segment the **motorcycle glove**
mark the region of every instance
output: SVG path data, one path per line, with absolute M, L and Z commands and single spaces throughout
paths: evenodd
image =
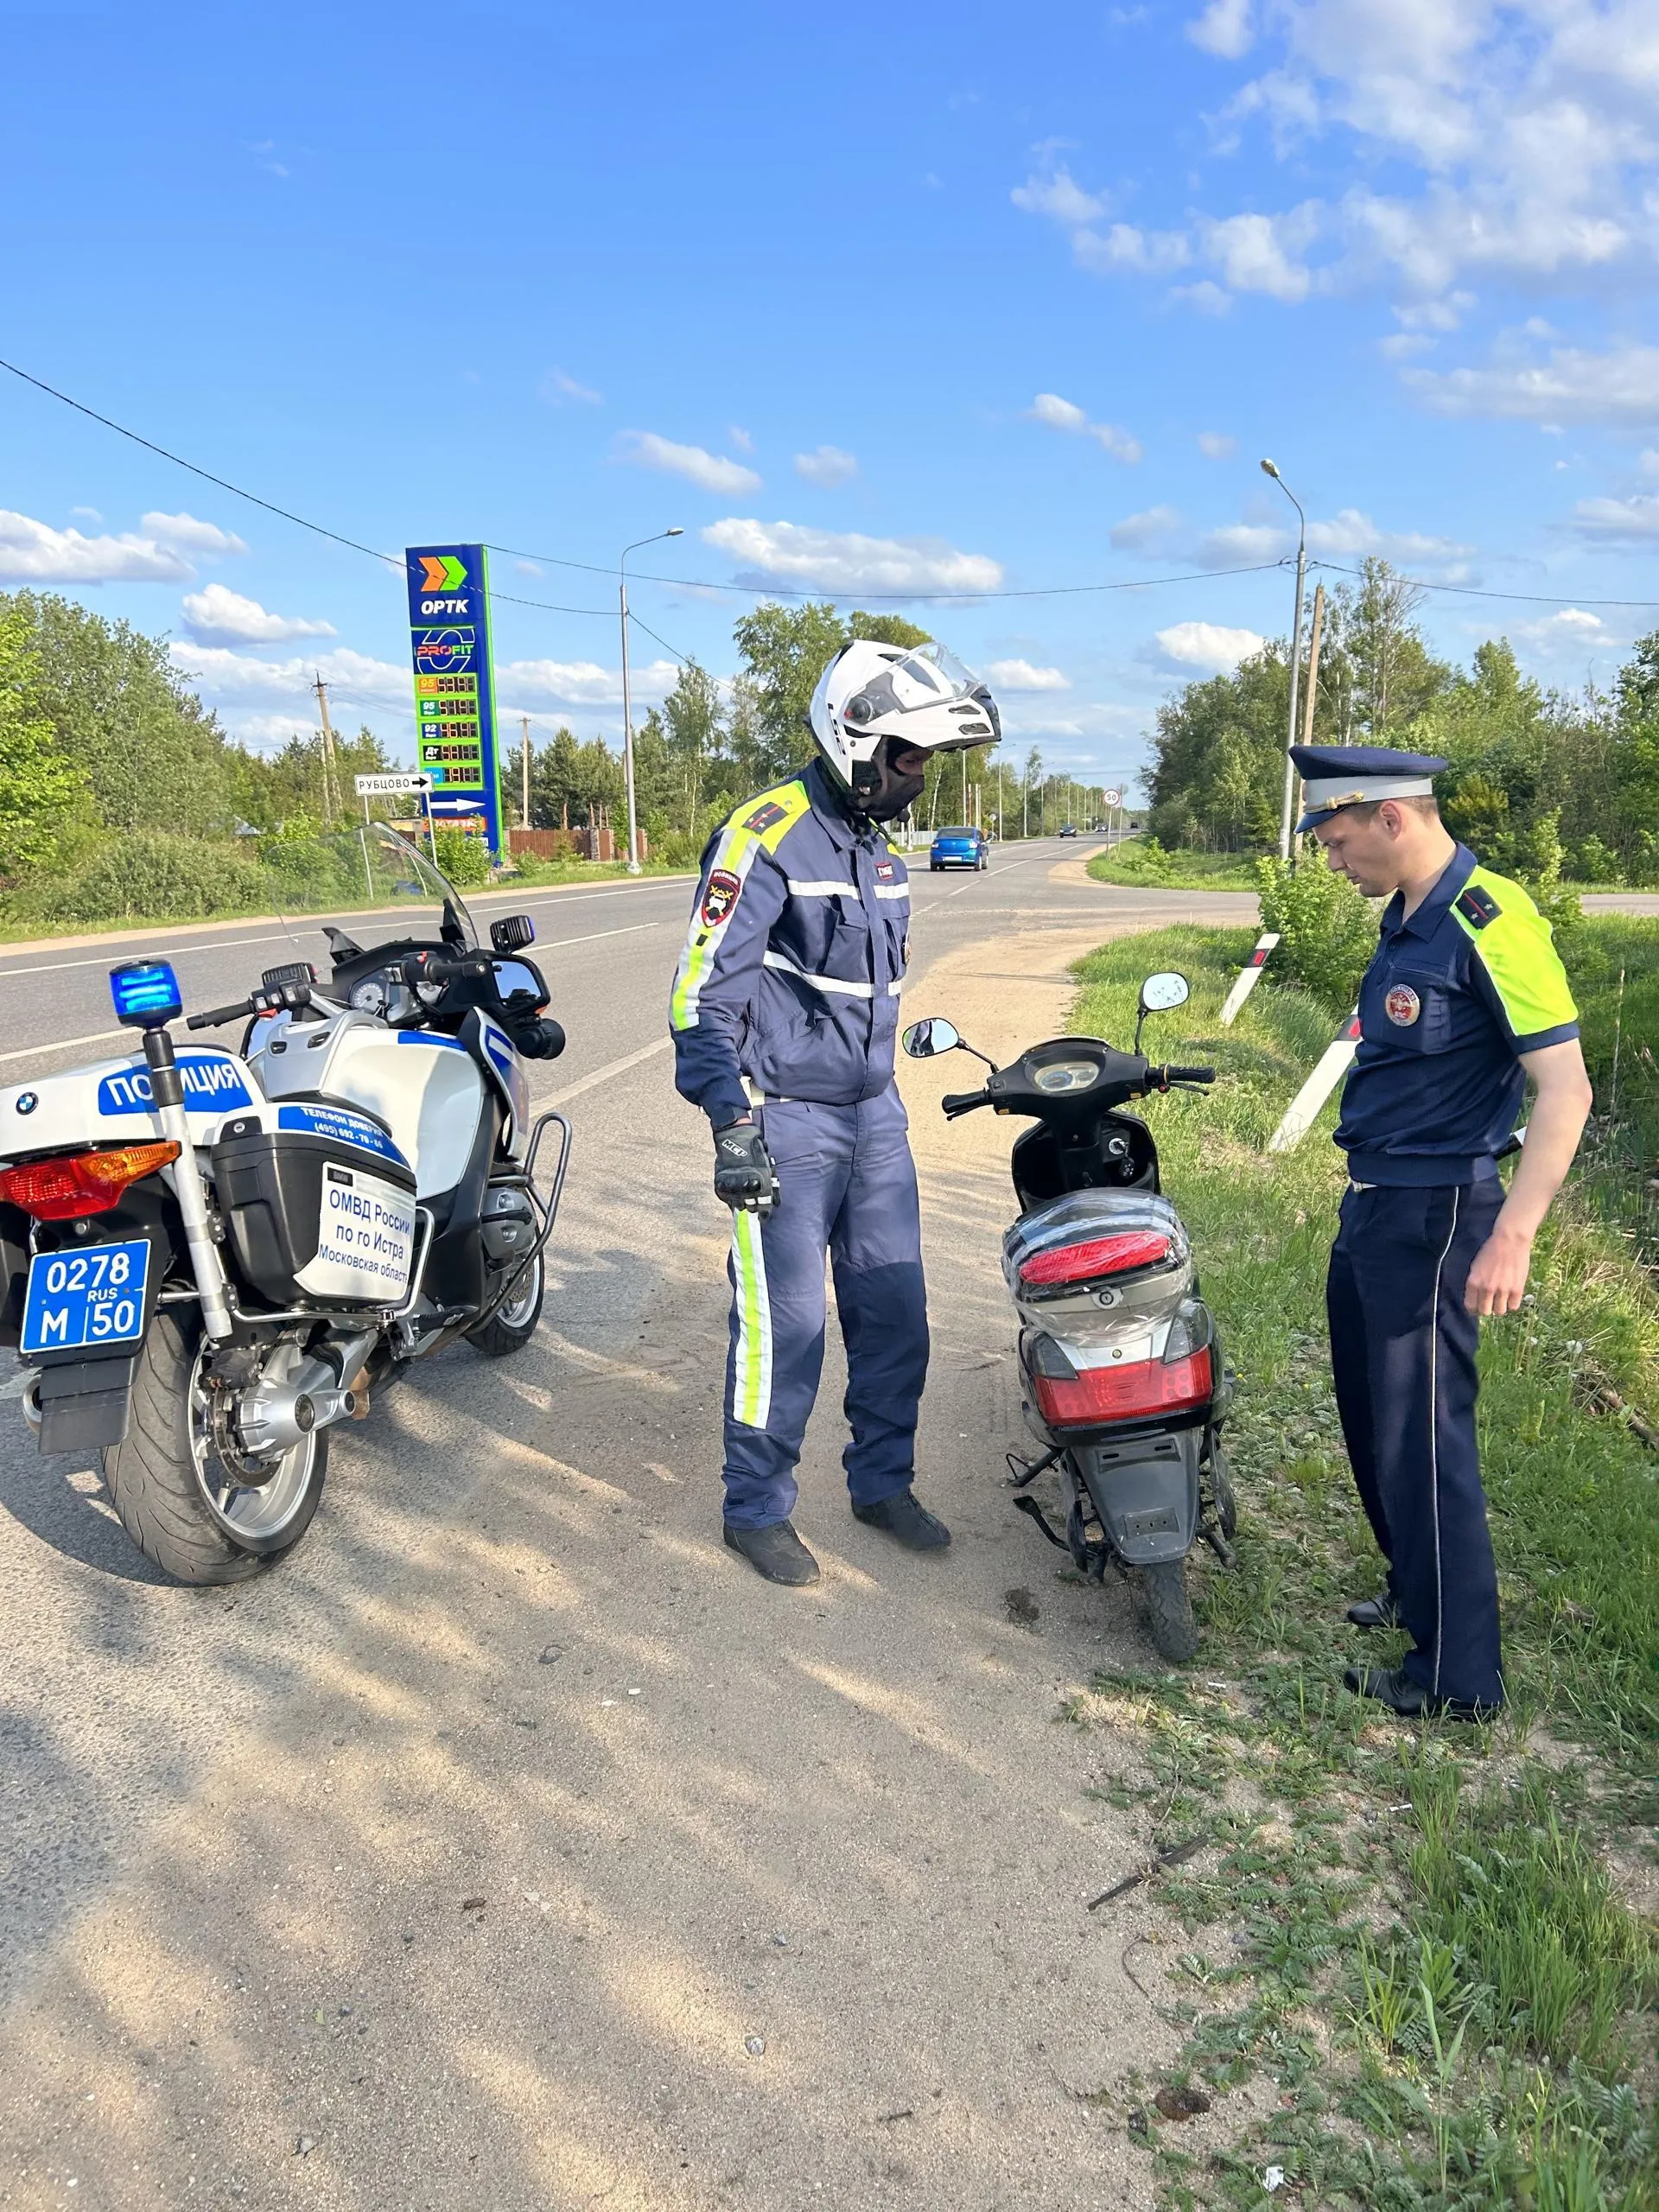
M 734 1210 L 751 1211 L 764 1219 L 779 1203 L 780 1187 L 775 1167 L 760 1131 L 752 1120 L 746 1119 L 715 1130 L 715 1185 L 716 1195 Z

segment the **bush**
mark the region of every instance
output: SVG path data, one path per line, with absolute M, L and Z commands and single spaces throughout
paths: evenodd
M 490 880 L 490 855 L 483 839 L 453 827 L 437 828 L 434 841 L 438 868 L 458 887 L 479 887 Z
M 1377 919 L 1370 904 L 1347 879 L 1333 873 L 1318 858 L 1307 858 L 1295 869 L 1274 857 L 1263 857 L 1255 863 L 1263 928 L 1278 931 L 1281 940 L 1273 957 L 1275 973 L 1295 980 L 1338 1013 L 1346 1014 L 1356 1002 L 1359 982 L 1377 945 Z
M 238 846 L 167 832 L 141 830 L 101 845 L 80 867 L 60 877 L 37 877 L 21 888 L 14 904 L 22 918 L 57 926 L 92 926 L 114 920 L 191 918 L 264 907 L 271 904 L 272 883 L 256 861 Z
M 316 835 L 289 830 L 258 841 L 258 859 L 271 880 L 270 895 L 276 903 L 297 907 L 326 907 L 360 899 L 365 891 L 365 875 L 354 851 Z

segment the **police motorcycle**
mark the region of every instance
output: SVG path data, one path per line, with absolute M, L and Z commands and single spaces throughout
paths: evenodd
M 565 1043 L 539 969 L 523 955 L 535 931 L 524 915 L 497 920 L 483 949 L 458 893 L 415 848 L 383 824 L 365 824 L 350 841 L 372 905 L 423 908 L 393 918 L 403 932 L 366 946 L 329 927 L 330 974 L 302 959 L 268 970 L 245 1001 L 189 1015 L 189 1031 L 245 1022 L 239 1048 L 176 1046 L 170 1027 L 184 1009 L 168 961 L 131 962 L 110 971 L 116 1014 L 142 1049 L 0 1093 L 0 1332 L 31 1370 L 22 1402 L 43 1452 L 100 1451 L 110 1496 L 130 1537 L 157 1566 L 189 1584 L 236 1583 L 291 1550 L 321 1501 L 332 1427 L 367 1414 L 372 1394 L 461 1338 L 494 1357 L 527 1344 L 542 1310 L 544 1252 L 563 1192 L 571 1131 L 561 1113 L 531 1114 L 524 1060 L 556 1057 Z M 543 1177 L 540 1154 L 548 1132 L 557 1131 L 557 1155 Z
M 1161 972 L 1143 982 L 1133 1050 L 1126 1054 L 1102 1039 L 1069 1035 L 1033 1046 L 990 1075 L 980 1090 L 945 1096 L 942 1109 L 950 1120 L 982 1108 L 1034 1121 L 1013 1146 L 1012 1173 L 1020 1212 L 1002 1239 L 1002 1272 L 1017 1311 L 1024 1417 L 1041 1451 L 1030 1461 L 1008 1454 L 1018 1506 L 1090 1580 L 1101 1580 L 1108 1566 L 1137 1580 L 1155 1649 L 1170 1662 L 1191 1660 L 1199 1643 L 1184 1568 L 1187 1554 L 1201 1538 L 1230 1566 L 1236 1510 L 1220 1431 L 1234 1390 L 1211 1313 L 1199 1295 L 1189 1237 L 1176 1209 L 1161 1192 L 1157 1146 L 1144 1121 L 1123 1109 L 1131 1098 L 1213 1083 L 1214 1068 L 1151 1065 L 1139 1051 L 1146 1015 L 1183 1004 L 1190 988 L 1180 975 Z M 901 1039 L 912 1058 L 974 1049 L 947 1020 L 915 1022 Z M 1058 1534 L 1027 1487 L 1051 1467 L 1058 1477 L 1065 1534 Z

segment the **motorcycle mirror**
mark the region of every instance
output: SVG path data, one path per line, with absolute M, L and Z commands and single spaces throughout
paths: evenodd
M 904 1031 L 901 1040 L 904 1050 L 908 1056 L 918 1058 L 931 1057 L 960 1047 L 963 1042 L 955 1026 L 940 1017 L 915 1021 Z
M 491 925 L 490 934 L 492 944 L 497 952 L 505 955 L 524 949 L 535 941 L 536 931 L 531 918 L 524 914 L 514 914 L 499 918 Z
M 1154 1011 L 1168 1011 L 1185 1002 L 1190 995 L 1190 987 L 1185 976 L 1175 971 L 1161 971 L 1147 976 L 1142 983 L 1140 996 L 1140 1010 L 1143 1013 Z

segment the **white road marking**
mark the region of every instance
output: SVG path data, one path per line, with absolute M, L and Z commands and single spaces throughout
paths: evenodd
M 0 1054 L 0 1065 L 43 1055 L 130 1037 L 133 1033 L 123 1028 L 112 1031 L 56 1040 Z
M 671 1048 L 672 1036 L 664 1035 L 646 1046 L 602 1066 L 548 1099 L 532 1103 L 546 1107 L 561 1107 L 586 1093 Z

